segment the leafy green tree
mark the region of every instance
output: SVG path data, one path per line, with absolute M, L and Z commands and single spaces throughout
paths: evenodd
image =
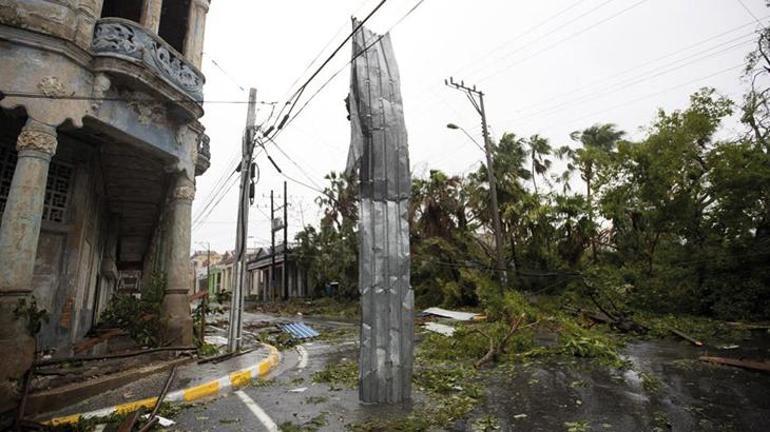
M 317 295 L 329 282 L 339 282 L 338 296 L 346 298 L 356 298 L 358 294 L 358 239 L 357 235 L 358 209 L 357 205 L 358 185 L 355 177 L 340 175 L 333 172 L 325 177 L 329 183 L 323 194 L 316 199 L 316 203 L 323 209 L 324 215 L 317 229 L 311 226 L 307 226 L 295 236 L 298 245 L 295 252 L 299 263 L 304 267 L 308 276 L 308 283 Z

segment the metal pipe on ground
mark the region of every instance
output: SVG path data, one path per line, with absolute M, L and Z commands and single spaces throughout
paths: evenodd
M 125 353 L 121 353 L 98 356 L 80 356 L 65 358 L 41 360 L 33 363 L 33 367 L 38 367 L 84 361 L 94 361 L 121 358 L 128 358 L 157 352 L 172 351 L 197 351 L 197 347 L 183 346 L 176 346 L 174 347 L 162 347 L 133 351 Z

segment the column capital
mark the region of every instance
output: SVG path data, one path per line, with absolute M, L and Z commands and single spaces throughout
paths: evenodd
M 203 9 L 207 12 L 209 9 L 210 4 L 210 0 L 192 0 L 192 5 Z
M 56 151 L 58 141 L 56 128 L 33 119 L 29 118 L 26 124 L 23 128 L 17 139 L 16 149 L 20 153 L 27 151 L 36 151 L 47 155 L 50 157 L 54 155 Z
M 187 176 L 183 173 L 177 175 L 177 178 L 171 196 L 172 201 L 180 200 L 192 202 L 195 196 L 195 185 L 193 181 L 187 178 Z

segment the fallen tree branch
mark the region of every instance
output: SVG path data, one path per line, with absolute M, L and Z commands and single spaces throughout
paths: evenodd
M 706 356 L 698 357 L 700 361 L 724 365 L 765 372 L 770 372 L 770 361 L 766 361 L 748 360 L 719 357 Z
M 703 342 L 700 341 L 685 333 L 678 330 L 674 328 L 669 328 L 670 331 L 674 334 L 688 341 L 694 345 L 699 347 L 703 347 Z
M 525 314 L 523 314 L 513 321 L 509 330 L 499 343 L 495 343 L 495 339 L 479 329 L 474 330 L 488 339 L 489 343 L 489 349 L 485 355 L 474 364 L 475 368 L 478 369 L 490 362 L 494 362 L 500 354 L 505 352 L 505 347 L 512 336 L 519 328 L 522 322 L 525 318 Z M 530 326 L 535 324 L 533 322 Z

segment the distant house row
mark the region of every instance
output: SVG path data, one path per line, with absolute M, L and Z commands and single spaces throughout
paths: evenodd
M 256 301 L 273 301 L 305 297 L 309 296 L 306 272 L 296 261 L 290 244 L 284 263 L 284 245 L 277 245 L 274 255 L 269 247 L 252 249 L 248 249 L 247 262 L 247 278 L 245 294 L 249 299 Z M 209 260 L 209 251 L 195 251 L 191 258 L 194 275 L 192 291 L 196 293 L 206 289 L 211 296 L 232 291 L 235 256 L 234 251 L 228 251 L 223 254 L 211 251 Z M 287 282 L 284 287 L 283 276 L 284 268 L 287 272 Z

